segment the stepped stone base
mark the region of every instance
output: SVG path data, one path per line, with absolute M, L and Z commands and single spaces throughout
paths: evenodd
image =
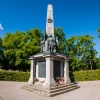
M 40 85 L 36 86 L 38 85 L 30 85 L 28 84 L 21 87 L 22 88 L 33 92 L 44 96 L 49 96 L 50 97 L 54 96 L 67 92 L 71 91 L 80 87 L 75 83 L 71 83 L 69 84 L 63 84 L 58 86 L 52 87 L 44 87 Z

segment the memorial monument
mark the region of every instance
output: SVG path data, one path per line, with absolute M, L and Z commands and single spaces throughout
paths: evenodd
M 51 4 L 48 5 L 47 13 L 46 26 L 46 30 L 44 35 L 44 39 L 41 42 L 41 53 L 39 54 L 35 54 L 37 55 L 30 56 L 31 63 L 30 78 L 28 82 L 29 83 L 33 84 L 34 81 L 35 83 L 34 79 L 38 79 L 40 82 L 43 81 L 43 86 L 48 86 L 50 87 L 55 86 L 57 85 L 56 80 L 55 82 L 56 77 L 61 77 L 63 78 L 64 76 L 64 83 L 70 83 L 69 72 L 68 59 L 65 55 L 57 53 L 58 45 L 58 38 L 54 36 L 54 27 L 53 12 L 53 8 Z
M 62 85 L 63 84 L 65 85 L 64 90 L 65 91 L 66 84 L 71 84 L 71 82 L 69 76 L 69 66 L 68 62 L 69 60 L 67 56 L 63 54 L 59 54 L 58 51 L 59 47 L 58 49 L 58 42 L 59 42 L 57 37 L 54 36 L 54 27 L 53 12 L 53 8 L 51 4 L 49 4 L 47 10 L 46 28 L 46 30 L 44 34 L 44 38 L 41 41 L 41 46 L 40 44 L 41 49 L 41 53 L 34 55 L 29 58 L 31 62 L 30 73 L 30 77 L 28 83 L 28 85 L 32 85 L 33 87 L 39 91 L 40 90 L 41 92 L 41 90 L 45 91 L 46 94 L 47 92 L 46 93 L 47 89 L 49 91 L 48 94 L 50 96 L 51 91 L 50 93 L 52 87 L 55 87 L 55 91 L 61 90 L 61 92 L 63 92 L 62 89 L 59 88 L 60 89 L 56 90 L 57 88 L 56 88 L 58 84 L 57 82 L 60 81 L 56 79 L 63 79 Z

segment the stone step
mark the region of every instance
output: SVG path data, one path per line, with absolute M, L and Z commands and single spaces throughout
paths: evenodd
M 73 83 L 70 84 L 64 84 L 54 87 L 48 88 L 50 89 L 40 88 L 42 87 L 37 88 L 32 85 L 30 86 L 31 85 L 26 85 L 25 87 L 25 85 L 20 88 L 22 88 L 32 92 L 34 92 L 41 95 L 48 96 L 55 96 L 69 91 L 79 88 L 80 87 Z
M 51 93 L 64 90 L 67 89 L 76 87 L 77 89 L 77 85 L 72 84 L 72 85 L 65 86 L 52 89 L 51 91 L 50 89 L 50 93 Z
M 31 92 L 33 92 L 37 94 L 46 96 L 47 94 L 47 96 L 50 95 L 50 92 L 41 90 L 39 90 L 41 89 L 37 90 L 32 87 L 32 88 L 27 86 L 23 86 L 20 88 L 27 90 Z
M 50 89 L 46 89 L 41 87 L 36 87 L 27 85 L 25 86 L 25 85 L 20 88 L 26 89 L 32 91 L 33 90 L 37 90 L 46 92 L 50 91 Z
M 50 97 L 54 96 L 67 92 L 74 90 L 79 88 L 79 86 L 75 87 L 71 87 L 67 89 L 55 92 L 49 94 L 51 95 L 49 95 Z M 47 94 L 47 96 L 48 96 L 48 95 Z
M 25 88 L 31 91 L 34 90 L 38 90 L 48 92 L 48 90 L 52 92 L 55 91 L 59 91 L 61 88 L 61 91 L 64 87 L 64 89 L 77 86 L 78 85 L 72 83 L 70 84 L 64 84 L 54 87 L 50 87 L 49 89 L 45 89 L 41 87 L 36 87 L 28 85 L 21 87 L 24 88 Z
M 51 87 L 50 90 L 56 89 L 69 86 L 74 86 L 72 85 L 76 86 L 76 84 L 75 83 L 71 83 L 69 84 L 62 84 L 58 86 L 54 87 Z

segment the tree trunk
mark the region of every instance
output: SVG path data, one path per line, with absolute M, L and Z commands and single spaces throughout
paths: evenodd
M 90 61 L 91 71 L 92 69 L 92 62 Z

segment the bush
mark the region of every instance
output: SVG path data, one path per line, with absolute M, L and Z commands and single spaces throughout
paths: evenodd
M 100 80 L 100 70 L 88 70 L 86 71 L 80 71 L 70 72 L 70 77 L 72 82 L 79 81 L 87 81 Z M 30 73 L 28 72 L 20 72 L 10 71 L 6 71 L 0 70 L 0 80 L 9 81 L 20 81 L 27 82 L 29 79 Z
M 85 71 L 80 71 L 70 72 L 70 75 L 71 81 L 87 81 L 100 80 L 100 70 L 89 70 Z
M 30 73 L 29 75 L 29 72 L 22 72 L 8 71 L 0 71 L 0 80 L 9 81 L 21 81 L 25 82 L 28 81 L 29 77 Z

